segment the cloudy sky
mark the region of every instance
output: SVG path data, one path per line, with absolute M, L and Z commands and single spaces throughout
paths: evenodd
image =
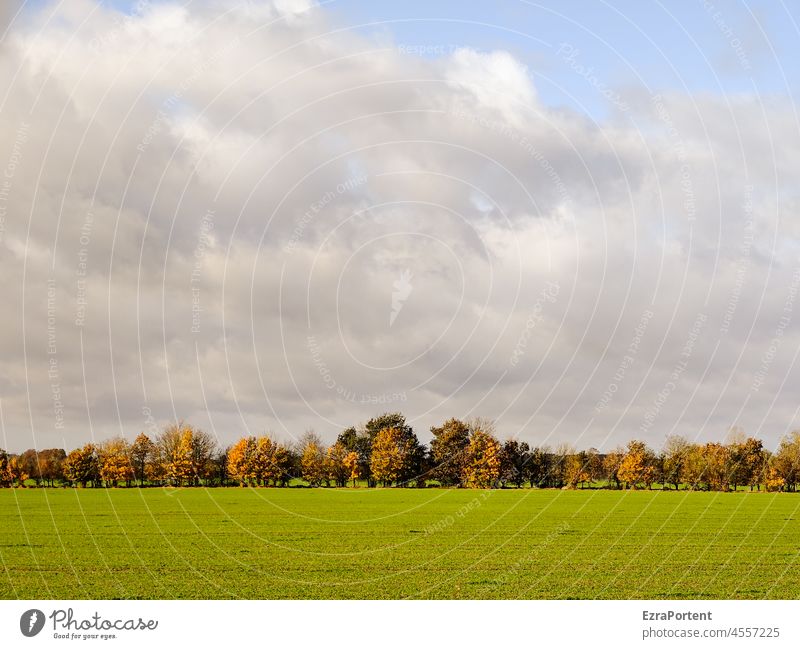
M 800 77 L 797 8 L 779 3 L 686 2 L 677 9 L 654 2 L 502 2 L 489 8 L 454 2 L 152 1 L 37 0 L 3 3 L 0 12 L 0 248 L 3 312 L 0 328 L 0 445 L 13 450 L 75 445 L 116 435 L 133 436 L 180 417 L 217 435 L 224 445 L 245 432 L 271 431 L 289 441 L 311 427 L 331 441 L 338 431 L 384 411 L 403 410 L 424 441 L 430 426 L 452 416 L 493 418 L 502 437 L 607 449 L 637 437 L 659 447 L 669 433 L 700 440 L 723 439 L 733 426 L 762 437 L 770 447 L 800 423 L 800 304 L 795 304 L 800 284 L 800 119 L 795 102 Z

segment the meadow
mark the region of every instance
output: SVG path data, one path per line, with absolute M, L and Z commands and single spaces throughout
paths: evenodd
M 124 599 L 145 598 L 362 599 L 385 598 L 569 599 L 576 598 L 800 598 L 800 497 L 783 493 L 706 493 L 682 491 L 395 489 L 151 488 L 147 489 L 0 489 L 0 597 L 7 599 L 59 598 Z

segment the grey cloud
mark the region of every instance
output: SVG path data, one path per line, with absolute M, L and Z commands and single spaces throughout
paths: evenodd
M 135 434 L 153 424 L 182 416 L 217 433 L 224 443 L 247 430 L 271 429 L 288 438 L 312 426 L 330 439 L 339 429 L 385 410 L 403 409 L 421 431 L 449 415 L 497 417 L 500 431 L 533 440 L 609 447 L 637 435 L 657 445 L 667 432 L 716 437 L 736 423 L 774 443 L 794 421 L 796 327 L 780 324 L 794 317 L 797 193 L 783 170 L 798 168 L 798 130 L 789 100 L 668 95 L 631 102 L 631 118 L 596 125 L 578 114 L 543 106 L 532 85 L 504 93 L 526 75 L 508 54 L 467 52 L 435 62 L 416 59 L 350 32 L 337 32 L 322 9 L 277 11 L 265 3 L 257 15 L 207 2 L 192 12 L 158 5 L 128 19 L 80 1 L 64 11 L 66 28 L 21 26 L 0 63 L 0 76 L 8 81 L 20 70 L 1 114 L 9 127 L 0 134 L 0 165 L 18 153 L 0 244 L 6 312 L 1 342 L 2 402 L 8 446 L 79 444 L 92 435 Z M 706 318 L 688 356 L 682 355 L 700 313 Z M 55 298 L 48 313 L 48 280 L 55 282 Z M 26 119 L 30 122 L 24 143 L 15 132 Z M 644 313 L 652 311 L 643 334 L 636 334 Z M 542 292 L 555 284 L 558 295 L 545 299 Z M 54 399 L 55 387 L 63 406 L 59 420 Z

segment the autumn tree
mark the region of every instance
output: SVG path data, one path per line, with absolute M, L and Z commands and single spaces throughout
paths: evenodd
M 254 468 L 255 478 L 258 483 L 267 486 L 271 480 L 275 485 L 280 480 L 282 471 L 278 457 L 280 445 L 271 439 L 269 435 L 260 436 L 256 441 L 254 461 Z
M 328 476 L 338 487 L 345 487 L 350 478 L 352 469 L 345 461 L 349 454 L 345 446 L 341 442 L 337 442 L 329 447 L 327 451 L 325 463 L 325 469 Z M 351 451 L 354 455 L 358 456 Z
M 180 486 L 186 483 L 192 484 L 194 475 L 193 470 L 193 451 L 192 447 L 193 437 L 192 429 L 180 423 L 168 426 L 157 438 L 158 453 L 163 469 L 165 481 L 174 486 Z
M 231 478 L 237 481 L 240 486 L 245 486 L 256 480 L 255 463 L 256 450 L 257 446 L 255 437 L 250 436 L 239 439 L 229 450 L 227 456 L 227 471 Z
M 156 459 L 155 454 L 156 450 L 155 445 L 152 441 L 146 434 L 142 432 L 136 438 L 132 444 L 129 451 L 131 463 L 135 478 L 142 486 L 148 477 L 148 466 Z
M 52 487 L 56 482 L 64 479 L 63 470 L 63 463 L 66 458 L 66 452 L 62 449 L 45 449 L 41 451 L 29 449 L 19 456 L 18 461 L 21 470 L 34 480 L 37 486 L 43 483 Z
M 582 451 L 581 452 L 569 454 L 566 458 L 565 471 L 565 482 L 567 487 L 573 489 L 577 486 L 583 487 L 585 483 L 590 481 L 591 477 L 588 468 L 588 454 Z
M 212 460 L 215 450 L 216 444 L 212 437 L 203 431 L 180 422 L 169 426 L 158 436 L 156 443 L 157 453 L 162 470 L 164 479 L 174 486 L 189 485 L 198 485 L 202 479 L 208 479 L 213 472 Z
M 500 477 L 501 461 L 501 446 L 495 437 L 491 434 L 478 427 L 471 430 L 469 446 L 467 448 L 464 465 L 462 472 L 462 479 L 465 486 L 471 488 L 489 488 L 495 485 Z
M 434 466 L 432 476 L 443 486 L 449 486 L 458 485 L 461 481 L 462 470 L 467 448 L 469 444 L 469 428 L 467 424 L 455 418 L 451 418 L 438 427 L 430 427 L 433 438 L 431 442 L 431 454 Z
M 326 468 L 325 463 L 326 455 L 324 447 L 320 439 L 312 432 L 307 432 L 301 441 L 300 452 L 300 460 L 302 477 L 313 487 L 318 486 L 326 479 Z
M 702 444 L 691 444 L 685 449 L 682 463 L 680 469 L 680 480 L 684 485 L 691 490 L 702 489 L 705 478 L 705 457 Z
M 704 471 L 704 479 L 710 489 L 722 491 L 726 491 L 729 489 L 731 472 L 730 453 L 728 447 L 716 442 L 712 442 L 703 445 Z
M 613 483 L 616 489 L 620 489 L 622 485 L 622 481 L 619 474 L 620 468 L 625 457 L 625 450 L 620 447 L 605 454 L 602 461 L 603 473 L 604 478 L 609 484 Z
M 217 447 L 216 440 L 207 432 L 187 426 L 189 433 L 189 442 L 191 450 L 191 483 L 198 486 L 202 481 L 209 481 L 214 472 L 213 462 L 212 461 Z
M 575 453 L 574 447 L 568 444 L 563 443 L 558 445 L 552 454 L 550 460 L 550 486 L 557 488 L 563 488 L 567 483 L 567 461 L 569 457 Z
M 764 478 L 766 463 L 766 455 L 762 441 L 748 436 L 741 449 L 740 454 L 741 461 L 746 468 L 743 474 L 743 479 L 742 484 L 746 484 L 752 492 L 754 486 L 758 491 Z
M 536 447 L 529 453 L 529 460 L 526 469 L 526 474 L 530 487 L 536 487 L 543 488 L 548 486 L 548 482 L 550 475 L 550 462 L 551 454 L 547 447 Z
M 409 439 L 401 428 L 389 427 L 381 430 L 375 437 L 372 444 L 372 451 L 370 463 L 371 474 L 375 481 L 380 482 L 385 486 L 389 486 L 393 483 L 400 480 L 413 449 Z
M 107 486 L 115 487 L 121 482 L 129 483 L 135 475 L 130 457 L 130 446 L 123 438 L 113 438 L 102 443 L 98 448 L 98 454 L 100 477 Z
M 732 441 L 728 444 L 729 480 L 735 492 L 739 485 L 749 486 L 751 491 L 754 486 L 758 487 L 763 476 L 763 447 L 762 442 L 751 437 L 746 438 L 742 434 L 741 437 Z
M 344 464 L 348 471 L 348 477 L 352 482 L 353 487 L 357 486 L 357 481 L 361 476 L 361 465 L 359 455 L 356 451 L 349 451 L 343 460 Z
M 648 448 L 644 442 L 634 440 L 628 443 L 627 450 L 621 462 L 617 473 L 621 482 L 634 489 L 641 483 L 650 489 L 657 476 L 654 453 Z
M 788 491 L 795 491 L 797 484 L 800 480 L 800 431 L 795 431 L 782 439 L 778 448 L 772 459 L 771 465 L 774 470 L 775 478 L 780 478 L 783 482 L 783 488 Z
M 588 476 L 588 481 L 592 483 L 600 480 L 603 476 L 602 458 L 599 452 L 596 448 L 592 447 L 586 453 L 585 459 L 586 469 Z
M 527 478 L 528 465 L 530 458 L 530 448 L 527 442 L 520 442 L 515 439 L 507 439 L 503 445 L 501 453 L 501 482 L 510 482 L 518 488 L 520 488 Z
M 357 431 L 355 427 L 349 427 L 340 433 L 337 438 L 337 442 L 342 443 L 349 453 L 356 453 L 358 458 L 358 479 L 366 479 L 371 486 L 370 462 L 372 443 L 372 439 L 369 432 L 365 429 L 360 432 Z
M 9 487 L 13 486 L 15 479 L 12 463 L 13 458 L 4 450 L 0 448 L 0 487 Z
M 683 437 L 678 435 L 674 435 L 667 438 L 663 448 L 663 466 L 664 480 L 665 484 L 671 484 L 678 490 L 684 471 L 684 467 L 690 446 L 689 442 Z
M 64 476 L 73 484 L 79 484 L 85 488 L 90 483 L 95 484 L 100 478 L 100 465 L 96 446 L 92 444 L 88 444 L 83 447 L 70 452 L 64 462 Z

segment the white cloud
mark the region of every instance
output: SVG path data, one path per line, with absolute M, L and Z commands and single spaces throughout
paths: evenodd
M 0 290 L 7 300 L 0 354 L 0 394 L 9 447 L 77 445 L 90 435 L 135 434 L 148 425 L 147 415 L 188 418 L 230 440 L 247 429 L 296 434 L 311 425 L 327 436 L 383 410 L 403 409 L 422 433 L 447 416 L 496 416 L 501 433 L 606 447 L 638 435 L 656 444 L 668 431 L 717 438 L 734 422 L 772 442 L 796 423 L 794 351 L 800 343 L 795 322 L 798 194 L 785 170 L 799 167 L 798 127 L 789 100 L 672 95 L 632 102 L 628 121 L 594 125 L 582 115 L 546 107 L 537 98 L 530 72 L 508 53 L 462 49 L 439 62 L 408 57 L 327 23 L 323 8 L 303 13 L 301 6 L 232 11 L 210 2 L 190 11 L 162 6 L 126 18 L 84 1 L 71 3 L 57 22 L 34 18 L 17 30 L 0 58 L 0 77 L 10 92 L 1 110 L 0 171 L 16 159 L 2 202 Z M 394 282 L 406 271 L 414 278 L 400 315 L 389 326 Z M 59 428 L 52 397 L 57 386 L 66 409 Z M 700 315 L 706 318 L 687 358 L 683 355 Z M 55 354 L 49 347 L 48 317 L 55 328 Z M 596 406 L 613 384 L 613 395 L 601 409 Z M 48 304 L 48 280 L 56 284 L 55 299 Z M 634 359 L 618 379 L 625 355 Z

